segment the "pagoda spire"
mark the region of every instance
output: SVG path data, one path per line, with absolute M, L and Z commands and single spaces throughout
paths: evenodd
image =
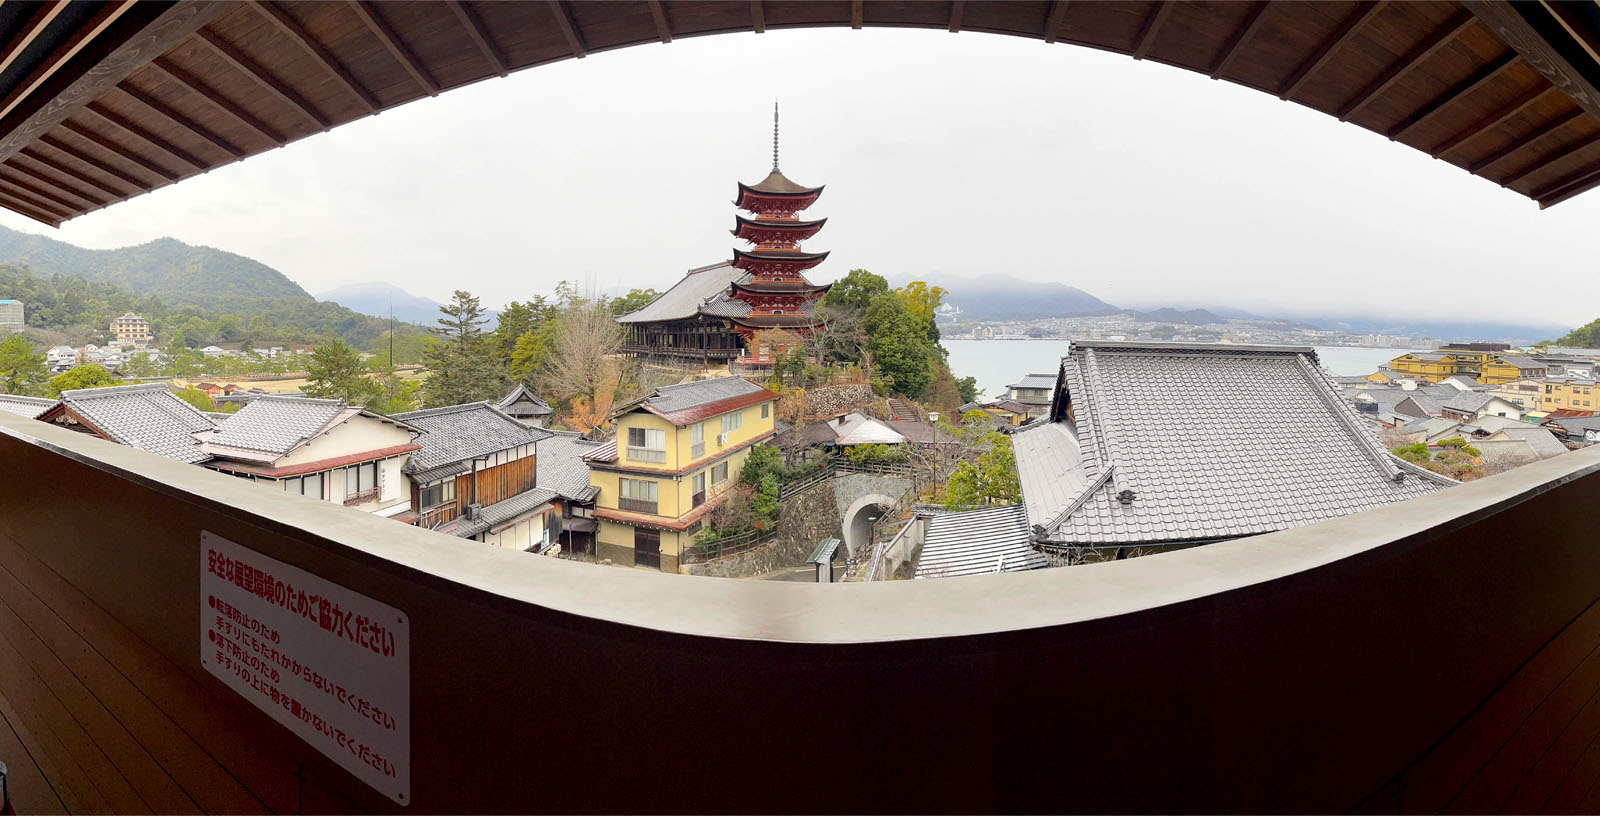
M 774 124 L 773 147 L 773 160 L 772 173 L 779 173 L 779 103 L 775 99 L 774 106 Z

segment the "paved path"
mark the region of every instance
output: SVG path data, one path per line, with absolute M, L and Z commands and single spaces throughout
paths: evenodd
M 758 580 L 800 582 L 815 583 L 816 573 L 815 565 L 804 565 L 806 566 L 784 568 L 757 577 Z

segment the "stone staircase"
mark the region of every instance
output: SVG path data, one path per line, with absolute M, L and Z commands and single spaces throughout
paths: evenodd
M 920 412 L 913 404 L 898 398 L 889 398 L 888 403 L 889 420 L 918 421 L 923 421 Z

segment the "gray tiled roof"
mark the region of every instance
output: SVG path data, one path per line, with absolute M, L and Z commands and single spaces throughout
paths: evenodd
M 557 494 L 551 490 L 543 488 L 535 488 L 483 508 L 477 519 L 462 519 L 449 531 L 453 536 L 467 538 L 513 520 L 557 498 Z
M 767 390 L 738 376 L 731 376 L 661 387 L 640 402 L 661 413 L 674 413 L 723 400 Z
M 924 542 L 916 568 L 916 578 L 950 577 L 978 574 L 1021 571 L 1048 567 L 1048 561 L 1030 545 L 1028 515 L 1021 504 L 959 512 L 935 514 L 926 523 Z
M 209 439 L 210 444 L 279 455 L 286 454 L 320 432 L 347 407 L 342 401 L 261 395 L 248 403 L 229 419 L 219 424 L 217 432 Z
M 552 490 L 565 498 L 585 501 L 591 491 L 588 465 L 581 457 L 583 453 L 598 448 L 601 443 L 583 439 L 579 434 L 570 432 L 553 432 L 551 436 L 537 442 L 536 482 L 538 486 Z
M 1433 492 L 1454 482 L 1404 465 L 1381 446 L 1373 429 L 1344 401 L 1310 349 L 1212 345 L 1143 347 L 1136 343 L 1075 343 L 1062 364 L 1078 434 L 1084 488 L 1058 517 L 1042 522 L 1051 542 L 1079 545 L 1114 545 L 1212 540 L 1264 533 L 1340 516 Z M 1018 468 L 1067 474 L 1070 462 L 1048 464 L 1031 461 L 1036 451 L 1026 444 L 1017 447 Z
M 1466 414 L 1471 414 L 1480 409 L 1494 397 L 1483 393 L 1470 391 L 1461 393 L 1443 402 L 1440 407 Z
M 57 401 L 50 399 L 12 395 L 0 394 L 0 412 L 4 412 L 19 415 L 31 419 L 36 418 L 55 405 Z
M 1055 375 L 1030 373 L 1017 382 L 1009 385 L 1006 388 L 1045 389 L 1054 390 L 1056 379 Z
M 470 468 L 464 462 L 452 462 L 435 467 L 423 470 L 409 472 L 411 480 L 418 485 L 426 485 L 469 472 Z
M 427 432 L 416 441 L 422 448 L 413 453 L 406 467 L 412 471 L 423 471 L 484 456 L 535 442 L 548 436 L 550 432 L 523 424 L 487 402 L 478 402 L 396 414 L 392 417 Z
M 1074 500 L 1079 497 L 1087 483 L 1083 471 L 1077 437 L 1068 423 L 1054 422 L 1037 425 L 1012 433 L 1011 438 L 1024 501 L 1031 524 L 1045 525 L 1061 515 Z
M 645 306 L 633 312 L 617 317 L 618 322 L 631 323 L 686 319 L 695 316 L 707 301 L 725 291 L 730 284 L 746 276 L 744 270 L 733 267 L 726 261 L 718 264 L 692 270 L 668 290 Z
M 1510 438 L 1527 442 L 1543 459 L 1569 452 L 1566 447 L 1548 428 L 1534 425 L 1526 425 L 1522 427 L 1509 427 L 1503 428 L 1497 433 L 1503 433 Z
M 197 409 L 172 394 L 162 383 L 62 391 L 62 403 L 119 443 L 194 465 L 210 458 L 198 450 L 193 433 L 214 429 L 214 423 Z
M 553 409 L 544 401 L 520 383 L 508 394 L 497 403 L 496 407 L 514 417 L 530 416 L 535 417 L 553 414 Z

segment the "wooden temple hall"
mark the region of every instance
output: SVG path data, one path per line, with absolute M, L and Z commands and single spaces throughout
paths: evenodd
M 1600 446 L 1573 452 L 1397 504 L 1265 535 L 1117 563 L 951 579 L 828 586 L 646 574 L 482 548 L 0 411 L 0 763 L 17 813 L 438 813 L 725 811 L 1600 812 L 1600 551 L 1580 511 L 1600 502 Z M 0 205 L 50 226 L 402 104 L 485 79 L 626 46 L 669 44 L 692 35 L 750 36 L 778 28 L 905 28 L 1012 35 L 1016 48 L 1081 45 L 1198 72 L 1326 113 L 1549 208 L 1600 185 L 1600 12 L 1592 1 L 1166 2 L 1166 0 L 487 2 L 486 0 L 0 3 Z M 709 354 L 734 354 L 728 332 L 805 327 L 814 295 L 803 273 L 822 258 L 797 248 L 822 225 L 798 218 L 822 191 L 790 183 L 776 168 L 763 182 L 740 187 L 735 233 L 748 247 L 726 264 L 690 274 L 669 320 L 679 333 L 650 341 Z M 307 684 L 303 670 L 336 684 L 371 681 L 374 700 L 335 697 L 327 681 L 302 696 L 271 698 L 265 681 Z M 795 768 L 915 768 L 915 784 L 884 784 L 880 774 L 832 773 L 825 785 L 797 784 Z M 1115 688 L 1122 703 L 1074 706 L 1061 701 L 1062 688 Z M 977 716 L 927 715 L 976 700 Z M 299 659 L 261 625 L 306 648 Z M 715 774 L 681 758 L 716 757 Z M 1086 761 L 1051 761 L 1083 745 Z
M 690 270 L 684 278 L 655 300 L 640 309 L 616 318 L 630 331 L 625 350 L 643 357 L 717 363 L 735 359 L 746 365 L 768 366 L 785 351 L 775 339 L 774 329 L 802 337 L 816 327 L 815 305 L 830 286 L 812 284 L 804 273 L 826 260 L 829 252 L 805 253 L 798 244 L 816 235 L 828 219 L 802 220 L 797 215 L 815 204 L 824 188 L 799 185 L 785 177 L 779 168 L 779 110 L 774 103 L 773 164 L 770 173 L 758 184 L 739 183 L 735 206 L 753 216 L 736 215 L 732 234 L 752 246 L 749 250 L 734 249 L 732 260 Z

